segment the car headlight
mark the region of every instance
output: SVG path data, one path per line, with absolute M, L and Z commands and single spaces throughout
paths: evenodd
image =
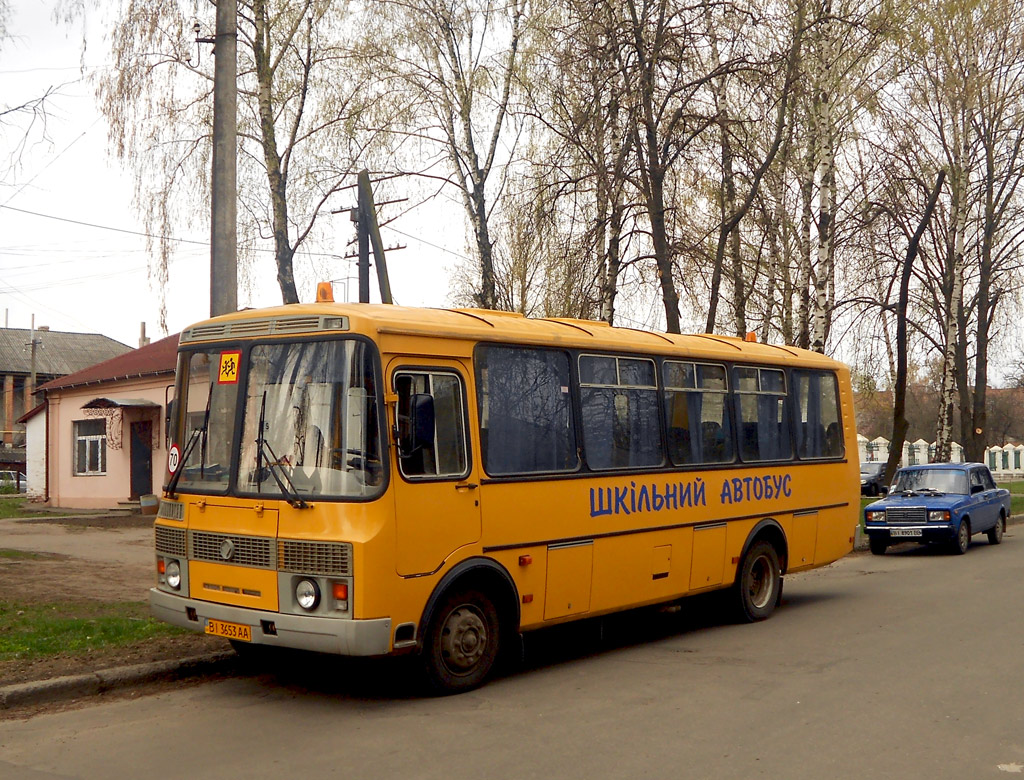
M 947 510 L 928 511 L 928 522 L 948 522 L 950 518 L 950 512 Z
M 866 512 L 866 520 L 869 522 L 884 522 L 886 518 L 885 510 L 875 510 Z
M 296 584 L 295 591 L 295 595 L 296 601 L 301 608 L 307 611 L 311 611 L 317 608 L 320 601 L 320 591 L 319 587 L 315 581 L 308 579 L 302 579 Z
M 174 590 L 178 590 L 181 585 L 181 574 L 180 565 L 177 561 L 171 560 L 166 563 L 165 572 L 165 582 L 167 586 Z

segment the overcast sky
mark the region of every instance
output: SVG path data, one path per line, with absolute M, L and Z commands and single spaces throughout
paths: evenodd
M 101 333 L 131 346 L 137 346 L 142 322 L 153 341 L 165 335 L 158 327 L 159 295 L 149 278 L 150 257 L 131 203 L 131 176 L 106 153 L 106 126 L 95 107 L 92 88 L 82 74 L 81 32 L 60 27 L 53 21 L 51 3 L 38 0 L 12 0 L 11 39 L 0 51 L 0 106 L 17 106 L 56 87 L 59 93 L 51 100 L 45 140 L 36 133 L 17 170 L 0 184 L 0 325 L 27 329 L 32 321 L 55 330 Z M 439 219 L 437 205 L 410 215 L 394 226 L 404 234 L 384 231 L 384 245 L 405 244 L 409 248 L 388 255 L 392 288 L 397 304 L 443 306 L 448 304 L 449 278 L 465 246 L 464 220 L 458 206 Z M 199 232 L 180 245 L 171 268 L 172 277 L 167 292 L 169 332 L 176 332 L 209 314 L 209 232 Z M 315 269 L 312 261 L 296 258 L 296 275 L 311 280 L 298 291 L 303 301 L 313 300 L 315 278 L 343 279 L 355 273 L 351 261 L 321 259 Z M 254 289 L 239 291 L 239 307 L 280 304 L 281 300 L 269 254 L 266 264 L 256 268 Z M 85 58 L 86 76 L 103 66 L 105 49 L 100 35 L 91 30 Z M 350 252 L 351 222 L 339 214 L 336 244 L 330 251 L 342 255 Z M 5 158 L 20 136 L 16 127 L 0 131 L 0 146 Z M 358 297 L 355 279 L 335 285 L 336 300 Z

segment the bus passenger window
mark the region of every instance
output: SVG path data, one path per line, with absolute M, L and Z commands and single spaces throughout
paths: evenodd
M 665 361 L 663 368 L 665 391 L 664 402 L 669 457 L 674 465 L 732 462 L 734 457 L 730 421 L 728 412 L 726 371 L 724 366 L 672 361 Z
M 405 372 L 395 375 L 395 389 L 398 395 L 397 419 L 400 450 L 399 467 L 403 476 L 410 478 L 462 478 L 468 473 L 467 449 L 465 429 L 464 394 L 461 378 L 454 374 L 445 372 Z M 413 398 L 421 393 L 433 398 L 434 420 L 432 440 L 414 442 L 412 412 Z
M 660 466 L 664 460 L 660 427 L 654 362 L 650 360 L 589 355 L 581 355 L 579 359 L 581 416 L 583 424 L 583 443 L 587 464 L 594 469 L 605 469 Z
M 801 458 L 840 457 L 845 453 L 839 415 L 837 380 L 835 374 L 829 372 L 802 370 L 793 370 L 792 375 L 797 407 L 797 433 L 798 453 Z
M 477 388 L 481 444 L 485 471 L 492 476 L 573 471 L 578 467 L 578 457 L 572 419 L 568 355 L 562 351 L 514 347 L 480 346 L 476 356 Z
M 791 459 L 792 449 L 789 425 L 788 398 L 786 394 L 785 375 L 783 371 L 776 369 L 745 367 L 734 367 L 733 374 L 740 454 L 744 461 L 758 461 Z

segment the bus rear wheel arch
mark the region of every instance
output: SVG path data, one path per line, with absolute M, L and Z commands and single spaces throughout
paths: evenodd
M 754 622 L 766 619 L 773 613 L 780 599 L 782 587 L 782 568 L 779 554 L 774 543 L 766 538 L 758 538 L 749 545 L 738 568 L 733 598 L 738 618 L 744 622 Z

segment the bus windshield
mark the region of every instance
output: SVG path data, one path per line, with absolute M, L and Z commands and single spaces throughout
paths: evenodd
M 185 384 L 188 436 L 178 489 L 198 489 L 224 492 L 228 490 L 232 445 L 237 453 L 237 493 L 299 500 L 312 497 L 363 498 L 379 494 L 384 482 L 375 372 L 371 346 L 361 341 L 349 339 L 312 342 L 261 344 L 252 346 L 244 363 L 240 351 L 220 348 L 192 353 L 188 361 L 188 375 Z M 240 438 L 233 442 L 232 433 L 239 403 L 243 406 Z

